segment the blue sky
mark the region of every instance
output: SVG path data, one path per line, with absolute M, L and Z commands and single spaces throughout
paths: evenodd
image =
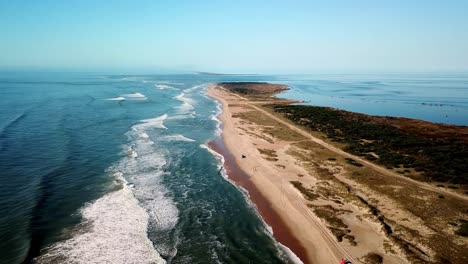
M 468 1 L 398 1 L 350 1 L 346 0 L 316 1 L 245 1 L 182 1 L 28 1 L 24 0 L 12 1 L 0 0 L 0 68 L 13 69 L 29 68 L 37 69 L 94 70 L 116 69 L 138 71 L 171 70 L 224 72 L 295 73 L 334 72 L 387 72 L 468 71 Z

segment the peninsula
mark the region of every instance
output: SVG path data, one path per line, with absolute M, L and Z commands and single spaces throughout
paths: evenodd
M 438 124 L 413 119 L 371 116 L 329 108 L 292 104 L 297 102 L 276 98 L 276 94 L 287 89 L 285 85 L 248 82 L 220 83 L 208 88 L 208 95 L 222 103 L 223 109 L 219 119 L 223 122 L 222 138 L 209 144 L 213 149 L 230 158 L 226 159 L 229 178 L 246 189 L 266 223 L 272 227 L 275 238 L 290 249 L 305 263 L 339 263 L 340 258 L 347 259 L 355 263 L 468 263 L 468 200 L 467 189 L 468 127 Z

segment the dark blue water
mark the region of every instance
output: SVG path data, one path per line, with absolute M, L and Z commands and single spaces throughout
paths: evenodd
M 204 95 L 205 84 L 221 81 L 271 81 L 288 84 L 293 88 L 281 96 L 306 100 L 311 104 L 324 105 L 373 114 L 405 116 L 439 122 L 467 125 L 467 79 L 450 77 L 384 78 L 380 76 L 222 76 L 189 74 L 183 75 L 118 75 L 39 73 L 1 73 L 0 79 L 0 263 L 15 263 L 30 262 L 34 259 L 40 263 L 61 263 L 65 262 L 90 263 L 157 263 L 165 261 L 172 263 L 281 263 L 290 262 L 283 249 L 273 238 L 242 192 L 226 180 L 219 162 L 206 148 L 206 144 L 219 133 L 215 116 L 218 109 L 216 103 Z
M 104 76 L 81 74 L 12 74 L 0 76 L 1 99 L 0 104 L 0 263 L 18 263 L 35 259 L 43 263 L 51 262 L 76 261 L 80 263 L 98 263 L 107 259 L 115 263 L 157 263 L 163 258 L 174 263 L 233 263 L 253 261 L 257 263 L 280 263 L 286 261 L 282 252 L 242 193 L 225 179 L 219 166 L 219 162 L 203 145 L 215 136 L 217 124 L 213 117 L 217 109 L 215 103 L 204 96 L 204 84 L 210 81 L 210 76 L 186 75 L 156 76 Z

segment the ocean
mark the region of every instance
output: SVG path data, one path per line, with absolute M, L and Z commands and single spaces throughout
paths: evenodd
M 219 104 L 206 96 L 205 89 L 208 84 L 223 81 L 267 81 L 288 84 L 292 89 L 278 96 L 303 100 L 305 104 L 324 105 L 368 114 L 401 116 L 461 125 L 468 125 L 468 78 L 457 76 L 268 75 L 212 75 L 208 74 L 120 75 L 82 73 L 10 73 L 0 73 L 0 263 L 61 263 L 66 262 L 89 263 L 199 263 L 293 263 L 288 250 L 274 240 L 270 229 L 263 221 L 243 190 L 237 187 L 227 179 L 221 160 L 206 145 L 221 133 L 219 122 L 216 117 L 220 110 Z

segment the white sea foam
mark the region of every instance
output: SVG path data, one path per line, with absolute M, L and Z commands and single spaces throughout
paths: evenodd
M 155 87 L 162 90 L 167 89 L 177 89 L 169 85 L 165 84 L 155 84 Z
M 135 195 L 140 201 L 142 205 L 148 212 L 153 221 L 150 222 L 161 228 L 166 229 L 171 228 L 176 224 L 178 211 L 170 198 L 167 197 L 167 192 L 160 182 L 163 174 L 162 168 L 166 163 L 163 155 L 153 146 L 154 142 L 147 139 L 142 139 L 137 131 L 133 130 L 127 133 L 132 146 L 138 154 L 138 158 L 134 159 L 130 158 L 125 158 L 113 169 L 117 171 L 121 171 L 126 177 L 129 182 L 135 186 L 134 191 Z
M 165 263 L 153 246 L 152 242 L 147 237 L 147 230 L 149 217 L 144 209 L 140 207 L 131 190 L 122 176 L 122 173 L 116 172 L 114 175 L 117 181 L 121 182 L 122 188 L 104 196 L 92 203 L 87 205 L 80 210 L 82 216 L 84 220 L 83 224 L 85 232 L 79 232 L 70 239 L 57 243 L 46 249 L 46 253 L 36 259 L 37 263 L 54 263 L 58 261 L 62 263 L 115 263 L 119 264 L 132 263 Z
M 133 158 L 137 158 L 138 157 L 138 153 L 134 150 L 132 150 L 129 152 L 129 156 Z
M 183 85 L 185 84 L 180 82 L 166 81 L 160 81 L 157 83 L 161 84 L 174 85 Z
M 203 85 L 195 85 L 190 88 L 184 89 L 185 94 L 186 93 L 189 93 L 194 91 L 198 89 L 206 86 L 206 84 L 201 84 Z
M 117 101 L 121 101 L 125 100 L 125 98 L 120 96 L 118 97 L 106 99 L 103 100 Z
M 136 93 L 127 94 L 123 94 L 122 97 L 129 99 L 146 99 L 146 96 L 144 94 L 136 92 Z
M 216 109 L 212 115 L 210 116 L 211 120 L 215 121 L 216 123 L 215 137 L 216 136 L 220 136 L 222 133 L 222 129 L 221 127 L 222 123 L 220 119 L 219 120 L 219 116 L 222 112 L 222 107 L 221 103 L 220 103 L 216 100 L 215 99 L 216 105 Z
M 168 115 L 164 115 L 157 118 L 151 119 L 150 123 L 136 124 L 127 134 L 129 141 L 127 148 L 132 148 L 138 153 L 138 157 L 134 158 L 128 157 L 121 160 L 113 170 L 122 172 L 125 176 L 129 183 L 133 185 L 133 192 L 135 196 L 139 201 L 141 206 L 148 212 L 150 230 L 159 232 L 172 229 L 176 224 L 178 220 L 178 211 L 174 203 L 167 190 L 161 182 L 164 174 L 163 167 L 166 163 L 163 153 L 157 147 L 153 141 L 148 137 L 144 136 L 146 134 L 143 130 L 160 127 L 155 120 L 164 120 Z M 170 240 L 165 237 L 157 237 L 153 240 L 156 250 L 165 256 L 175 254 L 176 250 L 170 243 Z M 150 124 L 153 126 L 141 126 L 146 124 Z
M 170 141 L 180 141 L 191 142 L 195 142 L 195 140 L 193 139 L 191 139 L 179 134 L 175 134 L 177 135 L 170 135 L 164 136 L 160 138 L 161 140 Z
M 116 80 L 127 81 L 134 81 L 138 80 L 138 77 L 125 77 L 123 78 L 118 79 Z
M 191 118 L 195 118 L 196 114 L 196 112 L 194 111 L 191 112 L 186 114 L 174 115 L 167 118 L 167 119 L 174 120 L 186 119 Z
M 115 176 L 115 181 L 121 188 L 108 194 L 85 206 L 80 210 L 83 220 L 80 231 L 71 234 L 72 238 L 57 243 L 46 249 L 45 253 L 36 259 L 38 263 L 118 263 L 142 263 L 161 264 L 166 263 L 159 254 L 172 255 L 178 251 L 170 244 L 170 239 L 164 236 L 164 230 L 168 234 L 178 221 L 178 210 L 168 192 L 161 182 L 164 174 L 163 167 L 166 163 L 163 153 L 159 151 L 147 133 L 151 129 L 164 128 L 162 122 L 168 115 L 163 115 L 156 118 L 144 120 L 139 124 L 133 126 L 131 130 L 127 133 L 128 143 L 123 146 L 124 154 L 119 162 L 108 169 Z M 147 230 L 158 231 L 158 237 L 154 237 L 151 242 L 147 235 Z
M 176 99 L 182 102 L 182 105 L 178 107 L 181 111 L 185 111 L 183 112 L 189 111 L 194 109 L 193 105 L 195 102 L 193 99 L 189 98 L 186 97 L 184 92 L 182 92 L 182 93 L 174 97 Z
M 218 161 L 218 170 L 221 170 L 223 177 L 227 180 L 233 184 L 237 187 L 228 177 L 227 172 L 224 167 L 225 160 L 223 156 L 219 153 L 213 150 L 205 144 L 200 144 L 199 147 L 206 150 L 212 154 Z
M 277 244 L 280 250 L 281 250 L 287 255 L 288 259 L 292 261 L 293 263 L 298 264 L 304 264 L 298 256 L 290 249 L 282 244 L 278 242 L 277 243 Z
M 164 120 L 166 120 L 168 116 L 169 115 L 165 114 L 158 117 L 149 119 L 145 119 L 140 121 L 141 123 L 136 125 L 132 127 L 132 130 L 137 130 L 141 132 L 141 133 L 145 132 L 142 130 L 149 128 L 159 128 L 166 129 L 168 128 L 164 126 Z
M 224 179 L 231 183 L 235 187 L 240 190 L 249 206 L 254 209 L 257 214 L 262 222 L 266 232 L 266 234 L 270 236 L 273 241 L 276 241 L 276 246 L 280 256 L 286 255 L 287 258 L 296 264 L 303 264 L 299 257 L 287 247 L 282 244 L 274 239 L 273 234 L 273 228 L 265 222 L 258 211 L 257 207 L 251 200 L 248 191 L 241 186 L 237 185 L 233 181 L 229 179 L 228 174 L 224 166 L 225 160 L 224 156 L 217 152 L 213 150 L 205 144 L 200 144 L 200 148 L 205 149 L 213 155 L 218 161 L 218 169 L 221 173 Z

